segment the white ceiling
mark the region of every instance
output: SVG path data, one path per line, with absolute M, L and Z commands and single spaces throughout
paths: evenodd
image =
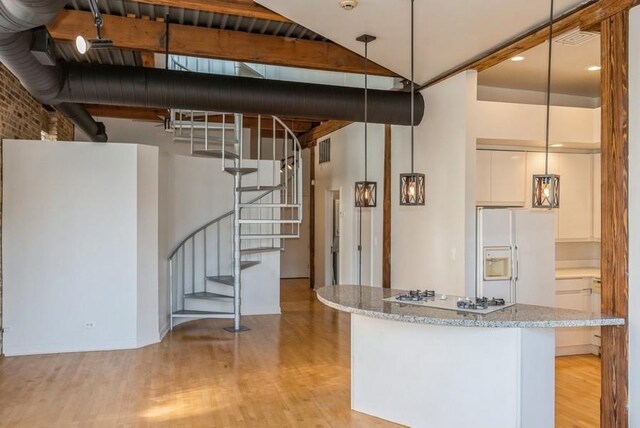
M 470 59 L 481 55 L 509 40 L 534 28 L 548 20 L 550 2 L 543 0 L 415 0 L 415 26 L 416 82 L 422 83 Z M 369 45 L 369 57 L 375 62 L 405 77 L 410 77 L 410 0 L 359 0 L 359 6 L 351 11 L 345 11 L 338 4 L 338 0 L 255 0 L 261 4 L 353 51 L 363 54 L 364 46 L 354 39 L 365 32 L 379 38 Z M 555 15 L 561 14 L 585 2 L 585 0 L 555 0 Z
M 596 98 L 600 97 L 600 71 L 587 71 L 587 66 L 600 65 L 600 38 L 599 36 L 577 46 L 564 45 L 553 43 L 552 68 L 552 83 L 551 88 L 553 93 L 575 95 Z M 508 60 L 480 73 L 478 77 L 479 85 L 538 91 L 546 91 L 548 56 L 548 43 L 544 43 L 523 53 L 524 61 L 516 62 Z

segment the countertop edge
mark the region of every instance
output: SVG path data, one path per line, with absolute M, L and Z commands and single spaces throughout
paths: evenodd
M 576 320 L 546 321 L 542 320 L 536 321 L 492 321 L 466 320 L 459 320 L 447 319 L 423 316 L 407 316 L 366 310 L 342 305 L 323 298 L 320 294 L 316 292 L 316 296 L 318 300 L 327 306 L 340 311 L 380 319 L 418 324 L 458 327 L 497 328 L 559 328 L 623 326 L 625 323 L 624 319 L 618 318 L 609 318 L 593 320 Z

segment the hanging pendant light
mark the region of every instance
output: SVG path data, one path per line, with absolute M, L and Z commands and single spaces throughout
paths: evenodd
M 414 110 L 414 80 L 414 0 L 411 0 L 411 173 L 400 174 L 400 205 L 419 206 L 425 205 L 426 195 L 425 186 L 426 188 L 425 175 L 423 174 L 414 172 L 414 151 L 415 129 L 414 123 L 415 119 Z
M 554 1 L 552 0 L 550 2 L 549 31 L 548 64 L 547 75 L 546 112 L 546 133 L 545 156 L 545 173 L 541 174 L 533 175 L 532 198 L 532 208 L 545 208 L 550 209 L 559 207 L 559 202 L 560 176 L 555 174 L 549 174 L 548 169 L 550 131 L 550 108 L 551 86 L 551 68 L 552 54 L 553 32 L 553 21 Z
M 364 172 L 364 181 L 359 181 L 355 183 L 355 207 L 362 208 L 376 207 L 377 195 L 377 183 L 373 181 L 368 180 L 367 170 L 368 162 L 367 164 L 368 110 L 368 76 L 367 72 L 368 62 L 368 43 L 375 40 L 376 37 L 365 34 L 355 40 L 365 43 L 365 70 L 364 77 L 365 81 L 364 90 L 364 163 L 365 167 Z

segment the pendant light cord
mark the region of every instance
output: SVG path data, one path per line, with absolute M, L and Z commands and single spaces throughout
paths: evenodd
M 414 137 L 415 129 L 414 122 L 415 116 L 414 107 L 415 109 L 414 102 L 415 93 L 414 88 L 414 0 L 411 0 L 411 26 L 410 24 L 411 32 L 411 97 L 411 173 L 414 174 Z
M 364 91 L 364 97 L 365 101 L 364 112 L 364 120 L 365 124 L 364 129 L 365 153 L 365 172 L 364 170 L 365 183 L 367 180 L 367 148 L 368 142 L 367 140 L 368 134 L 367 130 L 368 126 L 368 39 L 365 43 L 365 61 L 364 72 L 365 70 L 364 79 L 365 86 Z
M 368 129 L 368 44 L 369 42 L 367 38 L 365 41 L 365 54 L 364 77 L 364 103 L 365 101 L 364 110 L 364 151 L 365 159 L 364 182 L 365 190 L 368 186 L 367 181 L 368 181 L 367 166 Z M 359 231 L 358 238 L 358 285 L 362 285 L 362 210 L 363 208 L 361 203 L 358 211 L 359 215 L 358 222 Z
M 548 172 L 549 144 L 550 136 L 550 118 L 551 96 L 551 72 L 552 54 L 553 32 L 553 22 L 554 0 L 550 0 L 549 30 L 548 64 L 547 76 L 546 107 L 546 133 L 545 156 L 545 176 Z

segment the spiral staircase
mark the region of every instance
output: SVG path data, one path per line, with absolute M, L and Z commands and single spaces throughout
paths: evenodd
M 229 211 L 199 227 L 181 241 L 168 255 L 169 266 L 171 327 L 185 319 L 220 318 L 233 319 L 233 324 L 227 331 L 238 332 L 247 329 L 241 325 L 242 272 L 259 264 L 265 253 L 283 250 L 284 240 L 299 238 L 302 218 L 302 160 L 300 143 L 289 127 L 275 116 L 261 116 L 246 118 L 241 114 L 212 112 L 172 110 L 170 119 L 175 142 L 190 144 L 190 155 L 211 159 L 211 168 L 219 168 L 230 175 L 229 186 L 233 186 L 233 207 L 229 201 Z M 246 132 L 250 127 L 253 134 L 253 144 L 249 144 Z

